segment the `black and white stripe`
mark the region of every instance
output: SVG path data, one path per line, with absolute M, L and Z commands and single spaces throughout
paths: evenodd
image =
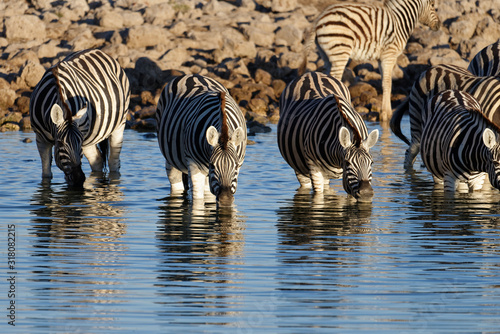
M 473 96 L 479 103 L 482 111 L 486 117 L 495 123 L 500 125 L 500 77 L 491 76 L 481 77 L 474 75 L 465 69 L 454 65 L 437 65 L 429 69 L 420 75 L 419 79 L 415 82 L 408 98 L 395 112 L 391 120 L 391 129 L 396 135 L 410 146 L 406 152 L 404 166 L 409 169 L 413 164 L 420 150 L 421 134 L 427 118 L 429 117 L 428 112 L 434 112 L 433 109 L 426 109 L 425 107 L 429 99 L 442 91 L 450 89 L 463 91 Z M 410 118 L 411 138 L 411 143 L 401 131 L 401 121 L 402 117 L 407 110 Z
M 445 191 L 455 191 L 465 186 L 470 191 L 481 190 L 487 173 L 493 187 L 500 189 L 500 147 L 498 143 L 500 128 L 493 123 L 481 113 L 481 106 L 472 96 L 465 92 L 454 90 L 446 90 L 434 96 L 426 105 L 424 109 L 431 109 L 426 113 L 431 115 L 423 128 L 421 146 L 422 159 L 427 168 L 432 174 L 437 183 L 444 183 Z
M 170 183 L 172 192 L 185 190 L 183 176 L 189 175 L 192 187 L 193 200 L 203 199 L 208 174 L 210 191 L 216 196 L 218 203 L 224 205 L 232 203 L 234 194 L 236 190 L 238 173 L 244 159 L 246 148 L 246 125 L 244 117 L 238 106 L 224 86 L 212 79 L 198 75 L 185 75 L 174 78 L 164 89 L 156 109 L 158 139 L 160 148 L 166 160 L 166 168 Z
M 93 171 L 102 171 L 106 163 L 107 152 L 109 148 L 109 171 L 118 173 L 120 166 L 119 154 L 121 150 L 125 125 L 125 117 L 130 97 L 129 80 L 117 61 L 101 51 L 95 49 L 77 52 L 68 56 L 56 65 L 48 69 L 33 91 L 30 102 L 30 114 L 32 126 L 36 134 L 37 145 L 42 161 L 42 177 L 52 178 L 51 166 L 53 145 L 56 164 L 65 174 L 67 182 L 71 185 L 82 185 L 85 179 L 81 166 L 82 153 L 86 156 Z
M 304 62 L 300 72 L 303 73 L 309 51 L 313 46 L 315 40 L 321 57 L 326 65 L 325 72 L 340 80 L 349 59 L 364 61 L 371 60 L 379 60 L 381 64 L 383 95 L 382 111 L 380 115 L 381 120 L 387 120 L 392 116 L 392 111 L 390 99 L 392 87 L 392 72 L 398 57 L 404 49 L 409 38 L 418 22 L 428 26 L 434 30 L 438 30 L 441 24 L 435 11 L 434 0 L 386 0 L 383 4 L 345 3 L 336 3 L 325 9 L 317 18 L 312 29 L 306 38 Z
M 468 69 L 471 73 L 477 76 L 500 76 L 500 40 L 486 47 L 476 54 L 469 64 Z
M 315 72 L 305 74 L 291 82 L 285 89 L 280 98 L 280 118 L 277 130 L 277 138 L 280 151 L 286 162 L 293 168 L 302 187 L 307 188 L 313 187 L 314 191 L 320 193 L 324 191 L 324 186 L 329 184 L 330 179 L 343 178 L 343 185 L 346 192 L 359 200 L 371 200 L 373 193 L 371 185 L 373 161 L 369 149 L 374 146 L 378 138 L 378 130 L 372 131 L 369 135 L 365 124 L 360 115 L 355 111 L 350 102 L 350 95 L 348 89 L 338 80 L 327 75 Z

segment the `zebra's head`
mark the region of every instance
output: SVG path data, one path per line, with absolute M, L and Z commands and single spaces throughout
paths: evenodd
M 497 139 L 497 135 L 491 129 L 487 128 L 483 131 L 482 139 L 484 143 L 491 155 L 491 159 L 488 162 L 488 175 L 491 183 L 494 188 L 500 189 L 500 144 Z
M 80 110 L 74 117 L 68 112 L 64 112 L 58 104 L 53 104 L 51 111 L 50 116 L 57 129 L 55 137 L 54 153 L 56 165 L 64 172 L 66 180 L 69 186 L 81 187 L 86 179 L 81 167 L 82 151 L 83 136 L 78 127 L 86 121 L 87 106 Z
M 210 191 L 216 196 L 218 205 L 223 206 L 229 206 L 233 203 L 237 185 L 237 179 L 241 165 L 240 158 L 237 151 L 237 147 L 245 140 L 245 133 L 241 127 L 236 128 L 230 137 L 224 139 L 223 133 L 219 133 L 214 126 L 210 126 L 207 130 L 206 135 L 208 143 L 212 146 L 212 152 L 209 165 L 209 177 Z
M 435 0 L 423 0 L 422 2 L 423 6 L 421 10 L 422 10 L 419 16 L 419 22 L 424 25 L 428 26 L 431 29 L 435 31 L 439 30 L 441 26 L 441 22 L 438 17 L 436 11 L 435 4 Z
M 345 127 L 341 127 L 339 134 L 339 140 L 341 145 L 344 149 L 343 174 L 343 186 L 345 191 L 354 197 L 359 201 L 371 201 L 374 193 L 371 185 L 373 160 L 369 151 L 377 142 L 379 134 L 378 130 L 373 130 L 364 141 L 360 139 L 360 136 L 354 136 L 354 140 L 352 140 L 350 131 Z

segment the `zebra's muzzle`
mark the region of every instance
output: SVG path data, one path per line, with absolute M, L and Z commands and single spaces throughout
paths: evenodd
M 219 193 L 217 196 L 217 202 L 218 206 L 232 206 L 232 205 L 234 201 L 234 196 L 230 188 L 221 188 Z
M 77 165 L 79 166 L 72 167 L 69 172 L 70 173 L 65 173 L 65 179 L 69 186 L 74 187 L 79 187 L 77 188 L 83 187 L 83 185 L 86 179 L 85 175 L 82 170 L 81 165 Z
M 363 180 L 359 182 L 359 187 L 357 193 L 355 194 L 355 198 L 359 201 L 371 201 L 374 195 L 374 192 L 372 187 L 370 181 L 366 180 Z

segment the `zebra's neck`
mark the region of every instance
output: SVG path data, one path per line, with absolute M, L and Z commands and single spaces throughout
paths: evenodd
M 416 25 L 418 21 L 419 16 L 422 10 L 423 5 L 421 0 L 385 0 L 384 5 L 394 18 L 393 23 L 394 21 L 395 28 L 399 33 L 407 38 L 409 38 Z

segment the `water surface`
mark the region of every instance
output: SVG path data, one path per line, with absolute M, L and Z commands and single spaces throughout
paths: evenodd
M 7 246 L 9 224 L 15 226 L 16 327 L 8 326 L 8 251 L 5 245 L 1 251 L 2 259 L 2 333 L 111 333 L 152 332 L 260 333 L 457 332 L 498 332 L 500 325 L 500 283 L 499 192 L 488 187 L 482 193 L 445 196 L 442 190 L 434 187 L 430 174 L 417 163 L 415 173 L 405 173 L 402 167 L 406 146 L 380 124 L 368 123 L 369 130 L 377 128 L 382 132 L 380 140 L 373 150 L 375 199 L 369 204 L 356 202 L 346 196 L 339 180 L 332 181 L 331 190 L 322 197 L 300 192 L 293 172 L 280 156 L 276 143 L 276 131 L 251 137 L 257 143 L 248 146 L 246 159 L 240 174 L 234 209 L 218 211 L 213 202 L 201 206 L 182 196 L 170 196 L 163 158 L 153 136 L 128 130 L 125 134 L 121 176 L 90 175 L 86 159 L 84 168 L 87 178 L 84 191 L 71 190 L 66 187 L 62 173 L 54 167 L 54 179 L 48 183 L 41 182 L 41 164 L 32 133 L 0 133 L 0 241 Z

